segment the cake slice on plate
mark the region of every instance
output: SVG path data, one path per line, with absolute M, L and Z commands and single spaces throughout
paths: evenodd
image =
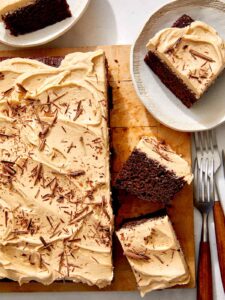
M 6 29 L 9 29 L 11 34 L 15 36 L 32 32 L 53 24 L 72 16 L 69 6 L 66 0 L 0 0 L 0 15 L 5 25 Z
M 116 187 L 120 189 L 126 190 L 144 200 L 157 201 L 167 203 L 174 198 L 175 194 L 181 190 L 186 183 L 190 184 L 193 177 L 190 166 L 186 160 L 172 150 L 170 146 L 158 140 L 154 137 L 142 137 L 142 138 L 125 163 L 120 171 L 116 180 Z
M 137 286 L 140 292 L 142 297 L 147 293 L 158 289 L 162 289 L 174 286 L 187 284 L 190 280 L 190 273 L 178 240 L 168 216 L 157 211 L 158 216 L 145 217 L 125 223 L 116 233 L 121 245 L 131 267 L 137 282 Z
M 213 83 L 225 68 L 225 43 L 213 27 L 201 21 L 195 21 L 187 15 L 184 15 L 176 21 L 172 27 L 161 30 L 154 35 L 149 41 L 147 45 L 148 52 L 145 58 L 145 62 L 168 88 L 181 100 L 183 104 L 189 108 L 196 102 L 197 102 Z

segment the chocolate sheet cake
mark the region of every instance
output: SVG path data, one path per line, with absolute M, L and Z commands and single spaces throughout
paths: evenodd
M 195 21 L 187 15 L 184 15 L 175 22 L 171 28 L 167 28 L 160 31 L 151 39 L 147 45 L 148 52 L 144 60 L 152 70 L 169 89 L 181 100 L 183 104 L 190 108 L 195 102 L 199 100 L 225 68 L 225 42 L 212 27 L 201 21 Z
M 137 286 L 140 292 L 142 297 L 147 293 L 158 289 L 162 289 L 178 285 L 183 285 L 189 283 L 190 277 L 188 267 L 185 261 L 184 256 L 170 220 L 167 215 L 160 212 L 158 217 L 144 216 L 140 219 L 134 220 L 124 224 L 116 233 L 123 249 L 124 254 L 128 260 L 137 282 Z
M 190 184 L 193 178 L 191 168 L 187 162 L 177 154 L 167 145 L 152 137 L 143 137 L 133 151 L 128 159 L 125 163 L 116 180 L 116 187 L 127 191 L 139 197 L 140 199 L 152 201 L 157 201 L 167 203 L 173 199 L 176 193 L 182 189 L 186 183 Z
M 69 6 L 66 0 L 1 0 L 0 5 L 0 15 L 5 25 L 6 29 L 9 29 L 11 34 L 15 36 L 21 35 L 41 29 L 61 21 L 67 18 L 72 16 Z
M 68 280 L 97 286 L 101 288 L 111 283 L 113 275 L 112 258 L 112 243 L 113 215 L 111 206 L 110 187 L 108 130 L 107 74 L 104 51 L 100 50 L 94 52 L 69 54 L 64 58 L 59 57 L 38 59 L 51 65 L 60 65 L 56 69 L 39 61 L 21 58 L 12 58 L 0 62 L 0 210 L 0 278 L 7 278 L 23 284 L 33 280 L 48 285 L 57 280 Z

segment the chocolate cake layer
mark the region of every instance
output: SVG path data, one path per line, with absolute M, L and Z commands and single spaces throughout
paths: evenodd
M 24 7 L 22 7 L 14 11 L 8 13 L 2 16 L 4 22 L 7 30 L 8 28 L 12 35 L 16 36 L 32 32 L 46 27 L 61 21 L 67 18 L 72 16 L 70 11 L 69 6 L 66 0 L 38 0 L 33 3 Z
M 165 168 L 156 161 L 152 160 L 144 153 L 136 149 L 135 149 L 127 161 L 124 165 L 116 181 L 116 187 L 127 191 L 141 199 L 156 202 L 162 202 L 167 203 L 173 199 L 174 195 L 182 189 L 186 182 L 182 178 L 178 178 L 175 173 Z
M 160 209 L 151 213 L 141 215 L 137 217 L 125 219 L 122 222 L 119 227 L 122 228 L 132 228 L 132 227 L 145 222 L 150 219 L 156 219 L 164 217 L 167 215 L 167 211 L 166 208 L 161 208 L 163 209 Z
M 189 16 L 185 14 L 183 15 L 178 19 L 175 22 L 172 26 L 173 27 L 182 28 L 188 26 L 193 22 L 195 21 Z
M 190 108 L 197 100 L 195 96 L 187 87 L 183 82 L 183 81 L 176 76 L 165 63 L 162 62 L 154 53 L 149 51 L 145 57 L 145 59 L 144 59 L 146 63 L 159 78 L 166 87 L 178 98 L 179 98 L 186 107 Z

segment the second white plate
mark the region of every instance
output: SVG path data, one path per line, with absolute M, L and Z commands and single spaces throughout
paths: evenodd
M 71 28 L 79 19 L 85 11 L 90 1 L 91 0 L 67 0 L 68 4 L 69 4 L 72 15 L 73 16 L 62 21 L 46 27 L 43 29 L 27 34 L 16 37 L 11 35 L 8 30 L 6 30 L 2 21 L 0 24 L 0 42 L 7 45 L 18 47 L 31 47 L 41 45 L 51 41 L 55 39 L 63 34 Z
M 205 0 L 180 0 L 171 2 L 160 9 L 151 16 L 145 25 L 132 48 L 131 53 L 131 73 L 134 85 L 137 93 L 143 103 L 152 115 L 163 124 L 179 131 L 185 131 L 190 132 L 210 129 L 217 126 L 225 121 L 225 74 L 223 74 L 202 98 L 199 102 L 194 105 L 191 109 L 186 108 L 161 82 L 145 63 L 144 58 L 146 54 L 146 45 L 149 39 L 158 31 L 166 27 L 170 27 L 181 15 L 185 14 L 190 15 L 193 19 L 203 21 L 213 26 L 225 40 L 225 4 L 219 1 Z

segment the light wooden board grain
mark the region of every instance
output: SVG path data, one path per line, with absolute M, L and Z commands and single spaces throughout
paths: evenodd
M 169 144 L 186 159 L 191 163 L 190 140 L 190 136 L 186 133 L 179 133 L 165 127 L 157 122 L 140 102 L 134 90 L 131 80 L 129 69 L 129 62 L 130 46 L 103 46 L 101 47 L 90 47 L 71 49 L 40 49 L 16 51 L 4 51 L 0 52 L 0 56 L 19 56 L 23 57 L 42 56 L 59 56 L 76 51 L 90 51 L 99 48 L 105 50 L 109 66 L 109 80 L 112 87 L 113 101 L 113 107 L 110 113 L 110 123 L 113 152 L 112 159 L 112 182 L 123 164 L 142 135 L 154 135 L 165 140 Z M 195 260 L 193 212 L 192 186 L 186 186 L 176 197 L 168 209 L 168 212 L 174 225 L 178 238 L 181 243 L 191 274 L 191 281 L 186 287 L 190 288 L 195 286 Z M 113 251 L 113 258 L 115 274 L 112 285 L 102 290 L 113 291 L 131 291 L 136 289 L 135 280 L 126 258 L 123 256 L 121 247 L 114 236 Z M 77 291 L 95 291 L 99 288 L 68 282 L 57 282 L 49 286 L 44 286 L 34 282 L 20 286 L 17 283 L 4 280 L 0 282 L 0 292 L 14 292 Z M 120 206 L 115 221 L 116 225 L 124 218 L 128 218 L 151 212 L 162 207 L 162 205 L 149 203 L 120 192 L 119 199 Z

